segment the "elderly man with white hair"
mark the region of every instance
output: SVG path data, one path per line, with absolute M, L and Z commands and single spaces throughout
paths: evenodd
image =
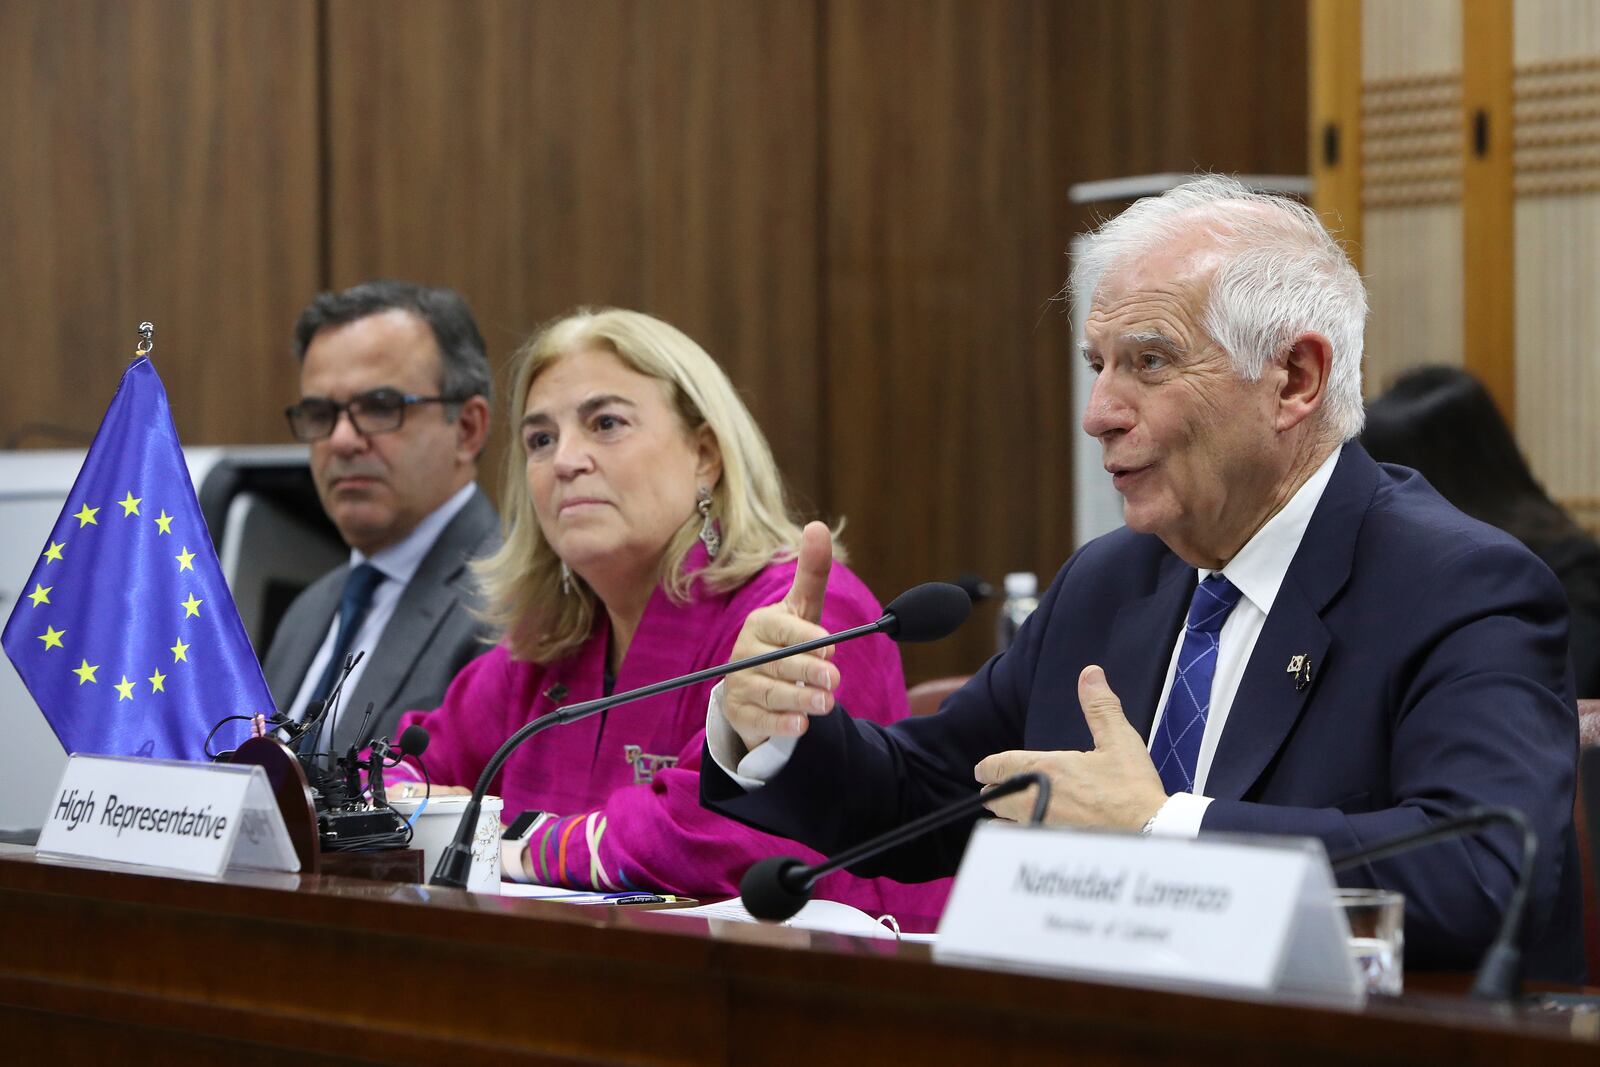
M 723 812 L 831 853 L 1020 771 L 1043 771 L 1054 783 L 1049 822 L 1177 836 L 1244 831 L 1318 836 L 1334 855 L 1392 838 L 1483 804 L 1524 811 L 1541 845 L 1524 942 L 1528 975 L 1560 981 L 1582 978 L 1580 886 L 1572 818 L 1577 726 L 1567 658 L 1566 598 L 1554 576 L 1517 541 L 1454 510 L 1410 469 L 1376 465 L 1355 440 L 1362 424 L 1360 369 L 1367 296 L 1352 263 L 1305 206 L 1206 176 L 1134 206 L 1095 233 L 1074 265 L 1073 286 L 1093 295 L 1082 355 L 1096 374 L 1083 421 L 1123 499 L 1126 527 L 1086 545 L 1068 560 L 1009 650 L 991 660 L 933 716 L 880 727 L 832 706 L 839 673 L 828 655 L 801 656 L 730 677 L 712 698 L 702 799 Z M 1405 892 L 1408 965 L 1427 969 L 1472 967 L 1493 938 L 1516 883 L 1521 836 L 1504 827 L 1346 871 L 1343 882 Z M 732 655 L 736 658 L 816 637 L 829 564 L 826 529 L 810 528 L 789 599 L 751 614 Z M 953 872 L 973 826 L 969 821 L 885 855 L 856 872 L 917 881 Z M 992 803 L 994 816 L 1019 820 L 1032 801 L 1026 793 Z

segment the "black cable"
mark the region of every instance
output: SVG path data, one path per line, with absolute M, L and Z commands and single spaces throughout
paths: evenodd
M 228 754 L 233 750 L 227 750 L 223 752 L 213 753 L 209 747 L 211 741 L 225 724 L 231 721 L 252 721 L 257 716 L 251 715 L 231 715 L 225 717 L 217 722 L 203 741 L 203 751 L 207 758 L 214 762 L 218 760 L 223 756 Z

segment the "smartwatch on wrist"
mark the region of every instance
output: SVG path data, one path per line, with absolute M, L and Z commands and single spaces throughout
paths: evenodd
M 552 814 L 541 810 L 523 810 L 502 832 L 502 840 L 520 840 L 529 836 L 534 828 L 541 823 Z
M 528 876 L 523 860 L 527 853 L 527 840 L 539 826 L 554 817 L 553 813 L 537 810 L 524 810 L 504 829 L 501 839 L 501 878 L 527 885 L 534 880 Z

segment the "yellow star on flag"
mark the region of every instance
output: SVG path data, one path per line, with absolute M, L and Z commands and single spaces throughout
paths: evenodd
M 52 540 L 49 545 L 43 556 L 47 563 L 63 560 L 62 551 L 64 547 L 64 543 L 57 543 Z
M 164 692 L 164 682 L 166 677 L 157 668 L 154 673 L 148 680 L 152 688 L 152 692 Z
M 199 607 L 204 601 L 195 598 L 192 592 L 187 599 L 179 604 L 186 610 L 185 618 L 199 616 Z
M 169 649 L 174 655 L 174 662 L 182 661 L 186 661 L 186 653 L 189 646 L 181 641 L 181 638 L 178 638 L 176 644 Z
M 180 563 L 179 571 L 193 571 L 192 561 L 196 556 L 185 547 L 182 552 L 174 558 Z
M 154 519 L 158 527 L 158 534 L 171 534 L 171 527 L 172 517 L 166 514 L 163 508 L 160 515 Z
M 135 498 L 130 490 L 124 499 L 118 502 L 124 509 L 124 517 L 139 514 L 139 508 L 142 498 Z
M 133 691 L 135 683 L 127 679 L 124 675 L 119 683 L 115 684 L 114 687 L 119 693 L 118 701 L 127 700 L 131 701 L 133 698 Z
M 99 665 L 88 665 L 86 659 L 82 660 L 79 668 L 72 670 L 78 676 L 80 686 L 86 682 L 98 683 L 95 674 Z
M 27 595 L 34 607 L 38 607 L 41 603 L 46 604 L 50 603 L 48 594 L 52 591 L 53 587 L 43 587 L 41 583 L 36 583 L 35 590 Z
M 90 508 L 85 502 L 73 517 L 78 519 L 80 524 L 80 528 L 90 524 L 98 525 L 96 516 L 100 508 Z
M 45 651 L 51 648 L 63 648 L 61 638 L 65 632 L 64 630 L 57 630 L 52 627 L 47 625 L 47 629 L 44 634 L 38 635 L 38 639 L 44 642 Z

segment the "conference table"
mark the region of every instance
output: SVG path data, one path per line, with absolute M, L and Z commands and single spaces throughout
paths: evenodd
M 1483 1005 L 1449 990 L 1466 985 L 1456 976 L 1408 975 L 1408 994 L 1355 1009 L 1207 991 L 1145 988 L 936 962 L 926 945 L 668 915 L 625 907 L 586 907 L 336 876 L 235 872 L 218 879 L 64 864 L 20 846 L 0 846 L 0 1054 L 11 1063 L 181 1063 L 916 1064 L 1333 1064 L 1600 1064 L 1600 1015 L 1590 1008 Z

